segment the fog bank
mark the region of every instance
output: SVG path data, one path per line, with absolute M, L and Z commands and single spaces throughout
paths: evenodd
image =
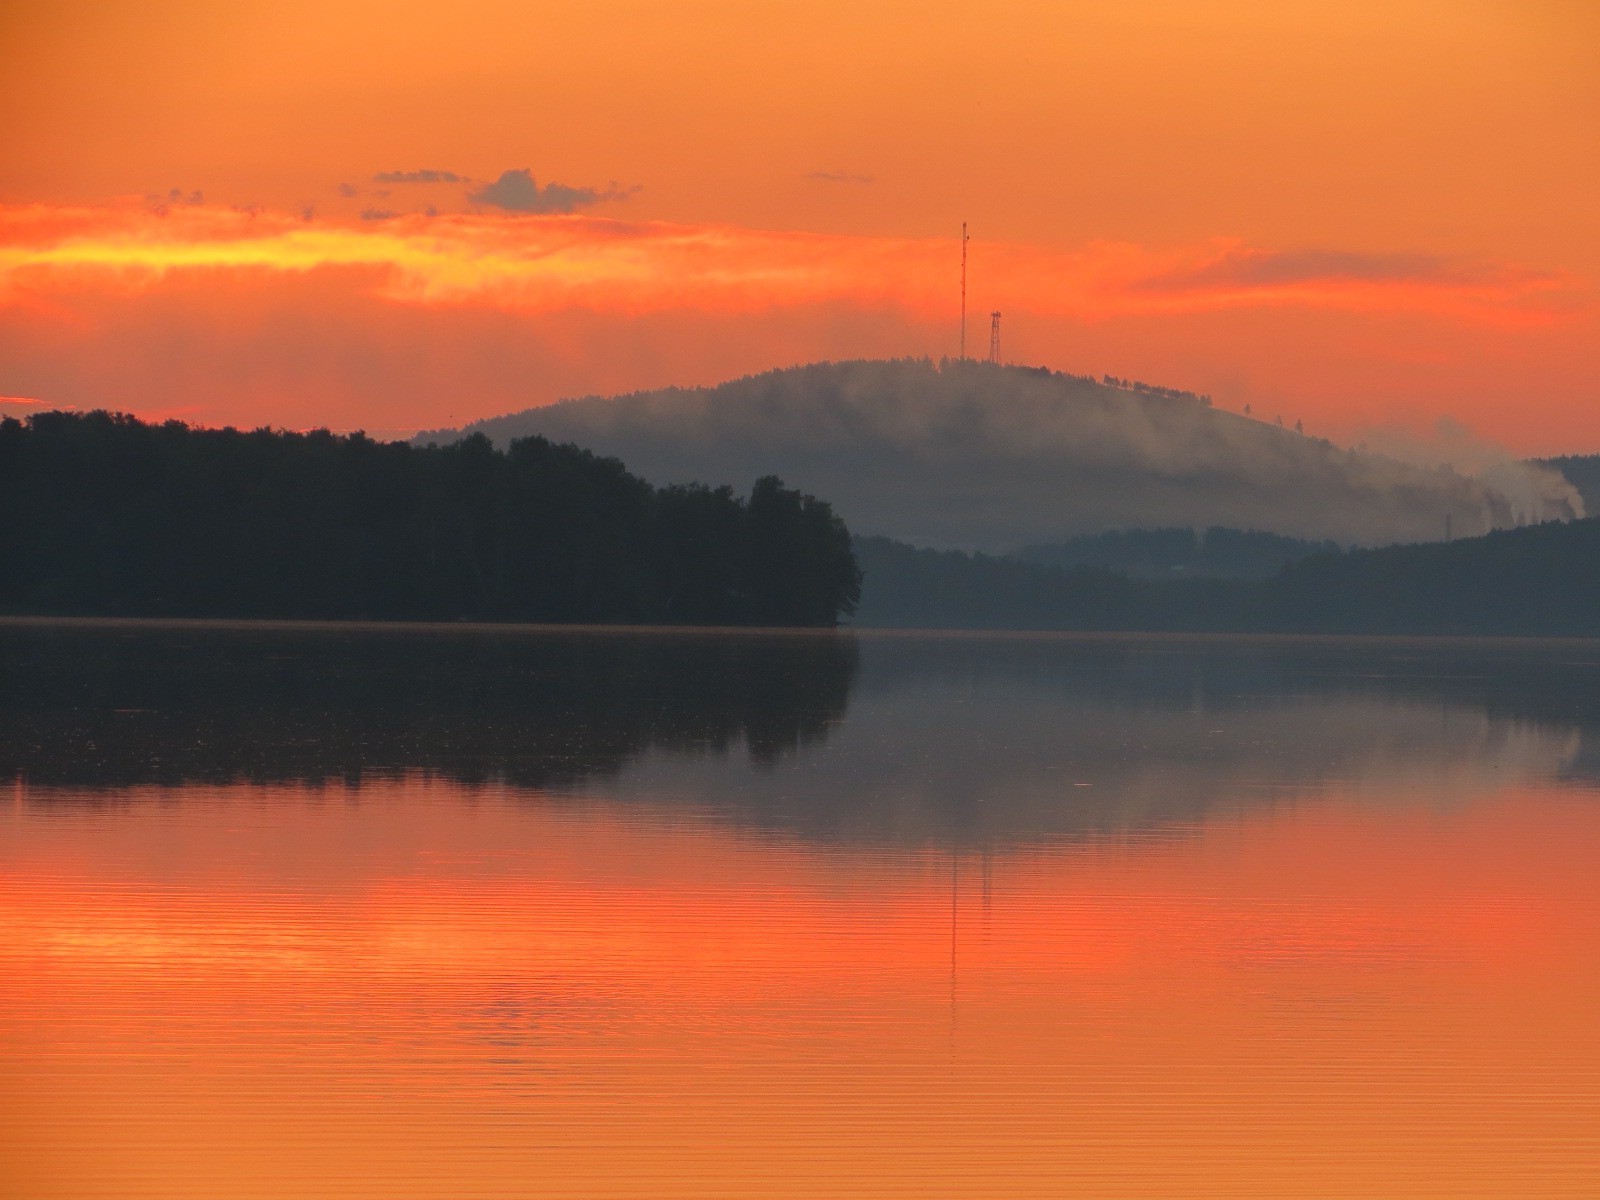
M 1514 524 L 1582 515 L 1582 500 L 1561 478 L 1490 454 L 1480 463 L 1429 466 L 1373 451 L 1354 450 L 1211 407 L 1203 398 L 1180 392 L 1138 391 L 1041 369 L 919 359 L 816 364 L 764 373 L 709 388 L 665 389 L 610 398 L 589 397 L 479 422 L 463 429 L 418 434 L 421 443 L 482 432 L 499 445 L 533 433 L 618 458 L 656 484 L 697 481 L 740 487 L 769 472 L 830 502 L 856 533 L 886 535 L 923 545 L 993 551 L 1113 528 L 1218 525 L 1357 544 L 1432 540 L 1471 535 Z

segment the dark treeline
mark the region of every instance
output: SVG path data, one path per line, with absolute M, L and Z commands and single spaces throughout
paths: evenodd
M 1200 578 L 1158 583 L 1087 566 L 1065 569 L 981 555 L 921 550 L 883 538 L 859 538 L 855 546 L 867 576 L 856 625 L 1015 629 L 1563 636 L 1600 636 L 1600 518 L 1561 523 L 1553 522 L 1453 541 L 1316 554 L 1289 564 L 1267 580 Z
M 828 505 L 763 477 L 747 499 L 722 486 L 653 487 L 613 460 L 530 436 L 499 452 L 481 435 L 447 447 L 420 447 L 331 434 L 197 429 L 99 412 L 0 420 L 0 611 L 46 614 L 399 619 L 828 626 L 853 609 L 861 581 L 847 530 Z
M 1049 630 L 1109 630 L 1129 628 L 1128 617 L 1151 589 L 1109 570 L 1062 569 L 990 555 L 916 548 L 886 537 L 857 537 L 854 548 L 865 575 L 862 594 L 853 624 L 864 627 L 947 628 Z
M 1118 530 L 1077 537 L 1060 542 L 1027 546 L 1011 556 L 1023 561 L 1061 568 L 1086 567 L 1113 571 L 1142 579 L 1170 579 L 1183 577 L 1268 578 L 1289 563 L 1320 553 L 1336 552 L 1339 548 L 1333 541 L 1312 541 L 1260 531 L 1214 527 L 1203 530 L 1176 528 Z
M 1540 636 L 1600 636 L 1600 518 L 1566 522 L 1549 522 L 1450 542 L 1395 546 L 1315 556 L 1290 565 L 1263 586 L 1267 620 L 1276 627 L 1342 633 L 1483 633 Z
M 1137 392 L 1169 399 L 1187 401 L 1205 407 L 1212 407 L 1212 397 L 1186 390 L 1156 385 L 1106 374 L 1100 380 L 1106 386 Z

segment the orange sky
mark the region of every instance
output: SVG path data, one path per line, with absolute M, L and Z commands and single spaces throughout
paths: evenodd
M 972 222 L 971 345 L 986 348 L 988 310 L 1003 309 L 1007 358 L 1212 392 L 1220 406 L 1280 410 L 1335 438 L 1450 414 L 1522 451 L 1600 450 L 1590 406 L 1600 395 L 1600 236 L 1591 212 L 1600 187 L 1600 8 L 1584 0 L 1350 0 L 1337 4 L 1210 0 L 958 4 L 530 3 L 23 3 L 0 14 L 0 397 L 220 421 L 410 432 L 587 392 L 698 382 L 824 357 L 954 353 L 959 222 Z M 376 178 L 429 171 L 435 183 Z

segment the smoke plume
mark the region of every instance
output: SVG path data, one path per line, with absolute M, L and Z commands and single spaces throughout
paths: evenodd
M 1517 458 L 1500 446 L 1475 434 L 1466 424 L 1445 415 L 1436 421 L 1428 438 L 1399 428 L 1384 428 L 1367 432 L 1365 444 L 1394 459 L 1425 468 L 1444 464 L 1462 475 L 1477 480 L 1506 500 L 1516 525 L 1586 515 L 1581 494 L 1556 468 Z

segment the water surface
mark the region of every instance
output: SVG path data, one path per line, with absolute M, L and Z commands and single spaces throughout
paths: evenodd
M 284 628 L 11 622 L 0 633 L 0 1056 L 0 1184 L 25 1197 L 881 1196 L 1591 1196 L 1600 1191 L 1600 794 L 1600 646 L 1561 643 Z

